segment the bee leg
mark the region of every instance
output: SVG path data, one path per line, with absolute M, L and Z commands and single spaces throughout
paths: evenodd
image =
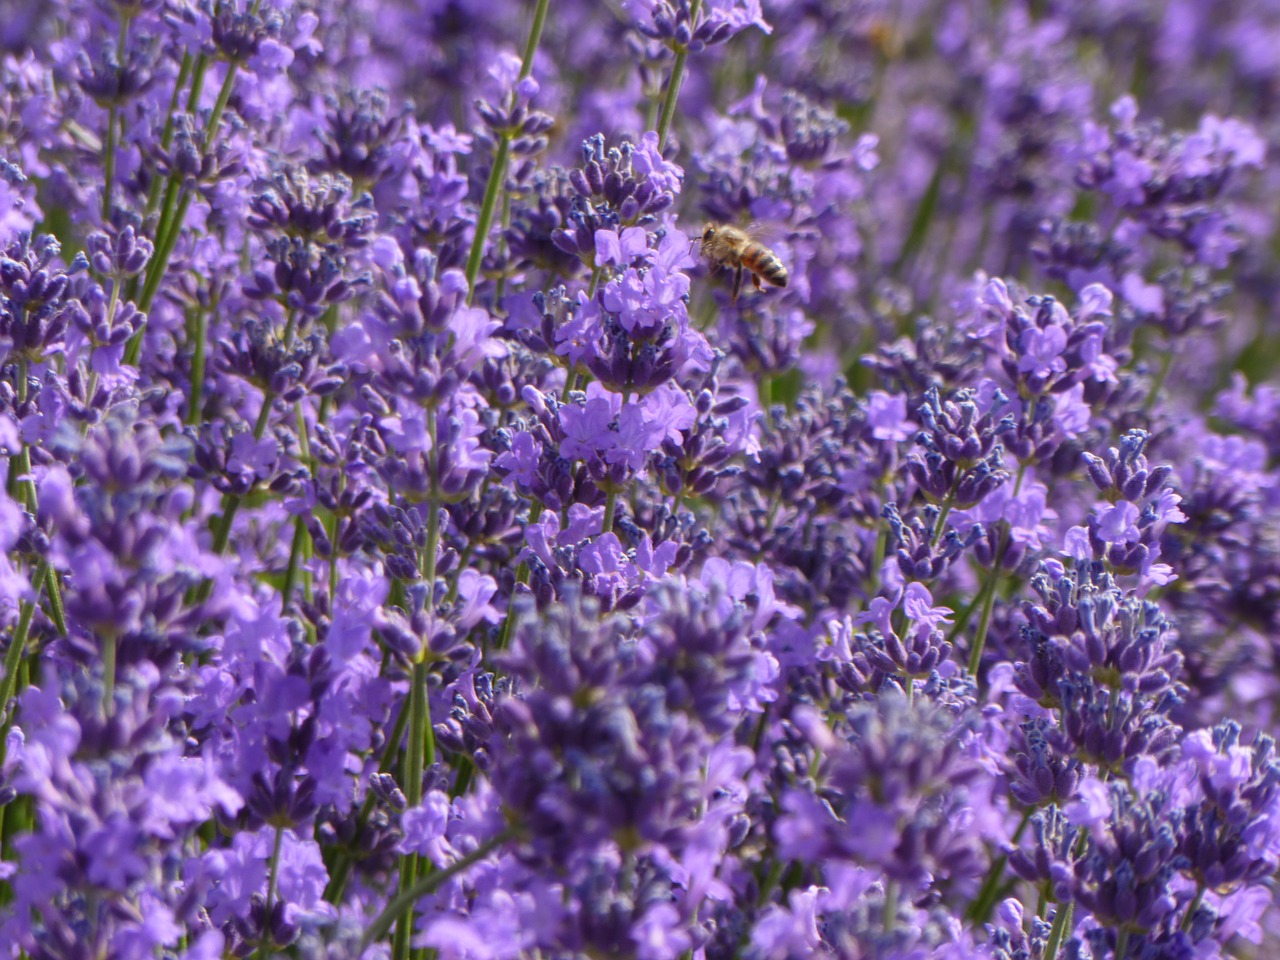
M 752 279 L 755 289 L 760 293 L 763 289 L 760 277 L 758 274 L 752 273 Z
M 742 289 L 744 270 L 740 265 L 735 271 L 734 282 L 732 292 L 732 300 L 735 304 Z

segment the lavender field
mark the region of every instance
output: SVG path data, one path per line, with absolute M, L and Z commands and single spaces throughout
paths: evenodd
M 1280 956 L 1280 756 L 1280 0 L 0 0 L 0 960 L 802 960 L 1266 960 Z

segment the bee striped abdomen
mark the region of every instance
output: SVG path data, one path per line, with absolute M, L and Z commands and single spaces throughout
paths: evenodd
M 760 244 L 754 243 L 745 251 L 743 259 L 745 265 L 755 274 L 774 286 L 781 287 L 786 287 L 788 282 L 788 273 L 784 265 L 772 251 Z

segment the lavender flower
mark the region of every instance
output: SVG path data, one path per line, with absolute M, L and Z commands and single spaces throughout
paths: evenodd
M 467 960 L 560 959 L 1143 960 L 1275 955 L 1280 934 L 1271 888 L 1280 860 L 1280 782 L 1273 741 L 1280 702 L 1280 421 L 1275 306 L 1275 19 L 1258 4 L 858 4 L 692 0 L 299 3 L 288 0 L 52 0 L 8 7 L 0 48 L 0 958 L 265 956 Z M 788 285 L 736 296 L 697 247 L 708 220 L 749 229 L 787 271 Z

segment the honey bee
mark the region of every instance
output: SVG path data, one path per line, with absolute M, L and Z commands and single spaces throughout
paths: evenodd
M 714 266 L 731 268 L 735 271 L 732 299 L 736 302 L 742 287 L 744 272 L 750 272 L 756 290 L 762 290 L 761 279 L 777 287 L 787 287 L 789 272 L 774 252 L 757 239 L 747 230 L 727 224 L 708 223 L 702 235 L 701 250 Z

